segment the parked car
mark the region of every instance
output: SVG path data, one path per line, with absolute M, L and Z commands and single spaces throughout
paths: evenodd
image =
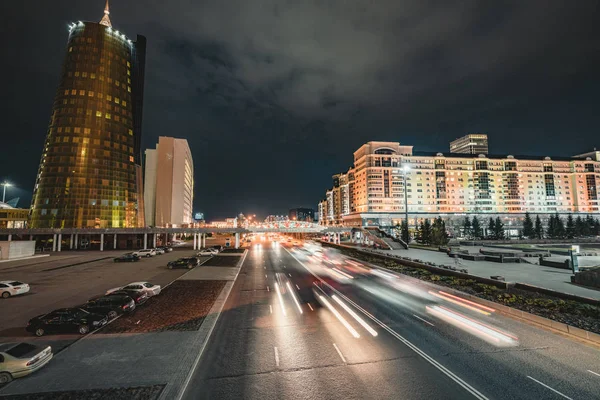
M 224 250 L 224 247 L 220 245 L 215 245 L 210 248 L 213 249 L 217 251 L 218 252 L 220 252 Z
M 141 249 L 139 250 L 132 253 L 132 254 L 136 255 L 139 257 L 151 257 L 156 255 L 156 251 L 153 249 Z
M 28 343 L 13 342 L 11 343 L 0 344 L 0 385 L 10 382 L 14 379 L 22 377 L 31 374 L 45 365 L 52 359 L 53 355 L 52 350 L 50 346 L 39 346 Z
M 146 293 L 148 297 L 151 297 L 159 294 L 161 289 L 160 285 L 153 284 L 148 282 L 132 282 L 125 286 L 116 288 L 110 289 L 105 293 L 108 294 L 117 291 L 121 290 L 125 290 L 140 291 Z
M 132 290 L 118 290 L 106 295 L 107 297 L 118 296 L 127 296 L 133 300 L 136 306 L 142 305 L 144 303 L 148 300 L 148 294 L 142 291 Z
M 88 333 L 91 330 L 97 329 L 106 324 L 108 320 L 104 315 L 91 313 L 80 308 L 61 308 L 53 311 L 47 314 L 43 314 L 30 319 L 26 328 L 27 331 L 33 333 L 37 336 L 42 336 L 47 333 L 73 332 L 77 332 L 83 335 Z
M 159 248 L 154 248 L 154 250 L 157 255 L 161 255 L 165 254 L 165 250 L 161 247 L 157 247 Z
M 10 281 L 0 281 L 0 296 L 5 299 L 12 296 L 19 295 L 29 292 L 30 288 L 28 284 L 18 281 L 14 281 L 8 280 Z
M 105 315 L 110 319 L 114 319 L 119 315 L 127 312 L 131 312 L 135 310 L 135 301 L 128 295 L 123 294 L 121 295 L 117 295 L 103 296 L 91 299 L 87 303 L 82 305 L 79 307 L 89 312 L 99 314 Z
M 114 257 L 114 262 L 133 262 L 138 261 L 140 260 L 140 256 L 135 254 L 136 253 L 127 253 L 115 258 Z
M 197 256 L 213 256 L 217 254 L 217 252 L 213 249 L 201 249 L 197 254 Z
M 173 250 L 173 248 L 168 246 L 165 246 L 161 248 L 166 252 L 172 252 Z
M 191 258 L 181 258 L 177 260 L 169 262 L 167 266 L 168 266 L 169 269 L 178 268 L 184 268 L 191 269 L 195 267 L 199 264 L 198 259 L 194 257 L 189 257 Z

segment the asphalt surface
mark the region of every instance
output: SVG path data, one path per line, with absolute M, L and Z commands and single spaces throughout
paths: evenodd
M 401 278 L 348 262 L 334 248 L 315 252 L 267 242 L 254 243 L 199 364 L 191 376 L 183 399 L 217 398 L 222 399 L 390 399 L 461 399 L 466 398 L 493 399 L 600 399 L 600 350 L 487 311 L 444 296 L 406 282 Z

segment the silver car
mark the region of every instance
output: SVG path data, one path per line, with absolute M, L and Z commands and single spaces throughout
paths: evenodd
M 50 346 L 38 346 L 28 343 L 10 343 L 0 344 L 0 385 L 10 382 L 14 379 L 22 377 L 32 373 L 45 365 L 52 359 L 53 355 L 52 350 Z

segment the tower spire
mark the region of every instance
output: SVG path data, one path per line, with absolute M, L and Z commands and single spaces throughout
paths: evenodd
M 109 16 L 110 13 L 109 8 L 109 0 L 106 0 L 106 3 L 104 11 L 104 15 L 99 23 L 102 25 L 109 26 L 107 27 L 112 27 L 112 25 Z

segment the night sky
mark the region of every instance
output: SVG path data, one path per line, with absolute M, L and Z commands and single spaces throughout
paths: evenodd
M 448 151 L 448 141 L 473 131 L 489 134 L 491 154 L 572 155 L 600 147 L 600 77 L 600 7 L 597 0 L 536 1 L 272 0 L 111 0 L 112 26 L 133 38 L 139 33 L 148 37 L 148 52 L 142 148 L 153 146 L 159 135 L 187 138 L 192 150 L 195 166 L 195 210 L 204 212 L 208 220 L 244 213 L 287 213 L 288 208 L 306 206 L 314 208 L 331 184 L 331 175 L 346 170 L 353 163 L 352 152 L 368 140 L 387 140 L 415 146 L 416 151 Z M 0 180 L 7 179 L 18 187 L 7 189 L 7 198 L 21 196 L 20 208 L 29 204 L 68 36 L 67 23 L 79 20 L 100 21 L 105 0 L 5 0 L 0 15 L 3 56 L 0 68 L 4 88 L 0 118 L 1 122 Z

